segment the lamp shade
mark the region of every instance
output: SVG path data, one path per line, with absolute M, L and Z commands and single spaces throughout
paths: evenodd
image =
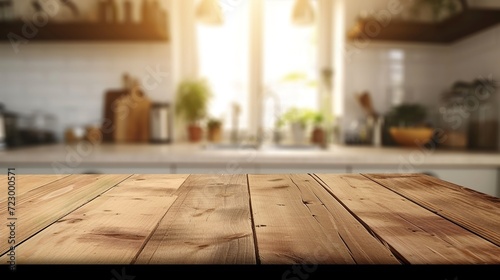
M 198 5 L 196 11 L 196 16 L 198 20 L 202 23 L 209 25 L 222 25 L 224 22 L 222 10 L 217 0 L 201 0 Z
M 311 3 L 310 0 L 294 0 L 296 1 L 293 7 L 292 14 L 292 23 L 298 25 L 310 25 L 314 24 L 315 20 L 315 13 L 314 8 Z

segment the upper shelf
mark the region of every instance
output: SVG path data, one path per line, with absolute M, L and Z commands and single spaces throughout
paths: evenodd
M 468 36 L 492 26 L 500 23 L 500 10 L 470 8 L 457 15 L 438 23 L 432 23 L 397 20 L 392 20 L 387 26 L 382 27 L 378 30 L 372 29 L 373 32 L 377 31 L 379 34 L 370 34 L 370 32 L 364 32 L 368 23 L 377 19 L 359 19 L 357 24 L 348 34 L 348 40 L 354 40 L 358 39 L 363 40 L 369 39 L 390 41 L 413 42 L 439 44 L 448 44 L 453 43 Z
M 23 33 L 25 29 L 25 22 L 4 22 L 0 23 L 0 41 L 10 41 L 9 33 L 13 33 L 28 40 L 39 41 L 134 41 L 154 41 L 163 42 L 169 40 L 167 28 L 163 28 L 151 23 L 109 23 L 87 22 L 48 23 L 46 26 L 36 27 L 36 32 L 28 28 L 28 32 L 33 32 L 29 38 Z

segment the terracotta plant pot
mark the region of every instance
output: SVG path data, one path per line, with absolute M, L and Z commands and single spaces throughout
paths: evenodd
M 313 129 L 311 137 L 311 141 L 314 145 L 315 144 L 323 145 L 325 141 L 325 133 L 324 129 L 320 128 L 321 127 L 317 127 Z
M 220 142 L 222 138 L 222 128 L 219 124 L 218 126 L 213 126 L 208 128 L 208 141 L 213 142 Z
M 203 132 L 201 127 L 198 125 L 189 125 L 188 128 L 188 137 L 190 142 L 198 142 L 202 140 L 202 136 Z

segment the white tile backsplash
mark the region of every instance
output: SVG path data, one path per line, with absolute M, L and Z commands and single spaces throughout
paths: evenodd
M 498 25 L 475 35 L 470 37 L 456 44 L 453 48 L 450 55 L 450 82 L 454 82 L 460 80 L 470 81 L 479 78 L 492 78 L 500 82 L 500 42 L 499 38 L 500 30 L 500 26 Z M 500 107 L 498 95 L 496 101 L 499 109 Z M 500 91 L 497 91 L 496 95 L 500 94 Z M 499 136 L 499 147 L 500 145 L 500 134 Z M 499 115 L 499 122 L 500 120 L 500 113 Z
M 464 39 L 449 46 L 440 46 L 420 44 L 380 43 L 373 41 L 362 49 L 357 49 L 352 54 L 346 64 L 345 108 L 344 125 L 348 126 L 351 121 L 364 116 L 363 112 L 354 97 L 359 92 L 367 90 L 371 93 L 374 100 L 375 109 L 382 112 L 386 111 L 390 106 L 389 102 L 390 96 L 389 90 L 393 81 L 390 74 L 391 64 L 398 60 L 391 60 L 391 50 L 398 50 L 403 53 L 404 61 L 403 65 L 404 73 L 404 80 L 403 87 L 412 94 L 409 101 L 419 102 L 432 108 L 439 108 L 439 98 L 443 91 L 449 89 L 454 82 L 458 80 L 470 81 L 477 78 L 491 77 L 500 81 L 500 26 L 496 26 Z
M 346 63 L 346 89 L 344 125 L 348 126 L 350 122 L 363 117 L 364 113 L 354 97 L 363 91 L 368 91 L 371 95 L 375 109 L 380 113 L 386 113 L 392 105 L 392 89 L 402 82 L 401 86 L 406 94 L 405 102 L 416 102 L 428 105 L 435 104 L 437 97 L 447 85 L 446 48 L 427 45 L 371 42 L 368 46 L 351 56 L 351 60 Z
M 120 87 L 123 73 L 127 72 L 136 77 L 141 78 L 148 74 L 147 67 L 156 68 L 166 72 L 170 72 L 170 47 L 168 43 L 161 44 L 135 43 L 116 44 L 88 43 L 31 43 L 23 46 L 22 50 L 17 54 L 13 52 L 9 44 L 0 44 L 0 102 L 5 103 L 8 109 L 27 116 L 37 110 L 41 110 L 52 113 L 58 118 L 57 135 L 61 139 L 65 128 L 70 125 L 84 125 L 98 122 L 102 116 L 104 92 L 109 89 Z M 152 99 L 162 101 L 170 100 L 172 94 L 169 90 L 170 78 L 166 76 L 157 87 L 146 93 Z

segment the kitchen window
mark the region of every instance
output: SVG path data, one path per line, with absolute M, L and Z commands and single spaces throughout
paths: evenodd
M 232 129 L 231 107 L 235 102 L 241 105 L 239 128 L 254 133 L 259 129 L 272 129 L 278 116 L 293 107 L 315 109 L 319 109 L 318 60 L 318 23 L 308 26 L 297 26 L 292 24 L 291 17 L 294 1 L 290 0 L 269 0 L 231 1 L 238 4 L 225 10 L 225 1 L 221 0 L 220 4 L 224 11 L 224 24 L 220 26 L 197 25 L 199 74 L 211 82 L 215 95 L 211 103 L 210 114 L 214 117 L 223 118 L 225 130 Z M 318 15 L 320 1 L 311 0 Z
M 317 38 L 317 25 L 297 26 L 291 22 L 292 9 L 295 1 L 281 0 L 265 0 L 264 5 L 264 57 L 263 61 L 264 83 L 265 88 L 264 95 L 264 129 L 273 129 L 276 117 L 292 108 L 318 109 Z M 314 5 L 317 1 L 311 1 Z
M 238 127 L 244 130 L 248 128 L 249 107 L 244 104 L 248 104 L 248 85 L 249 81 L 248 76 L 249 45 L 248 41 L 249 7 L 249 1 L 236 1 L 240 4 L 229 9 L 224 9 L 224 24 L 220 26 L 214 26 L 198 24 L 197 27 L 199 75 L 203 77 L 207 78 L 213 89 L 214 97 L 210 105 L 210 117 L 218 118 L 223 120 L 225 129 L 233 129 L 232 111 L 232 107 L 234 103 L 238 104 L 241 109 Z M 225 3 L 220 2 L 221 7 L 225 7 Z

